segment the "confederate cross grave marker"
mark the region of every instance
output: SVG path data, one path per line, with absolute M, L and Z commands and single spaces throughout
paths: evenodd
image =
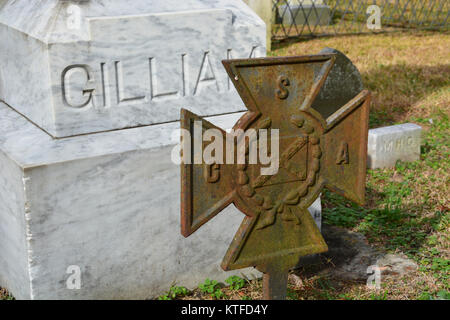
M 369 104 L 370 94 L 364 90 L 325 120 L 312 106 L 335 61 L 335 54 L 320 54 L 311 56 L 228 60 L 222 62 L 249 111 L 236 123 L 234 130 L 279 129 L 279 171 L 273 175 L 261 175 L 262 163 L 250 164 L 248 155 L 251 142 L 245 145 L 245 164 L 206 163 L 182 164 L 181 221 L 182 234 L 187 237 L 231 203 L 244 213 L 245 217 L 222 262 L 222 269 L 229 270 L 253 266 L 264 273 L 264 299 L 285 299 L 286 293 L 288 270 L 295 266 L 301 256 L 327 251 L 327 245 L 307 209 L 325 187 L 358 203 L 364 203 Z M 221 130 L 225 140 L 231 139 L 235 145 L 239 145 L 239 139 L 245 139 L 245 135 L 234 137 L 188 111 L 182 109 L 181 128 L 193 132 L 195 121 L 202 121 L 202 128 Z M 192 139 L 182 139 L 183 153 L 196 143 Z M 203 149 L 208 145 L 203 141 Z

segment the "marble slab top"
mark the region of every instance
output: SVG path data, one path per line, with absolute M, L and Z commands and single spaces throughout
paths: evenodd
M 168 123 L 121 130 L 90 134 L 60 139 L 55 139 L 4 103 L 0 102 L 0 150 L 6 154 L 22 168 L 28 168 L 94 157 L 148 149 L 157 148 L 176 144 L 172 139 L 173 132 L 179 129 L 179 122 Z M 223 129 L 230 129 L 245 112 L 204 118 Z M 171 161 L 171 159 L 162 159 L 162 161 Z
M 77 5 L 82 9 L 83 17 L 87 18 L 127 16 L 199 10 L 215 9 L 219 8 L 231 10 L 234 16 L 233 21 L 236 25 L 247 25 L 249 21 L 255 24 L 261 24 L 263 20 L 259 20 L 250 8 L 246 6 L 244 2 L 240 0 L 138 0 L 105 0 L 71 1 L 49 0 L 41 1 L 19 0 L 0 0 L 0 24 L 4 24 L 9 26 L 33 37 L 44 41 L 49 38 L 51 33 L 56 32 L 55 28 L 58 24 L 55 19 L 61 11 L 71 4 Z

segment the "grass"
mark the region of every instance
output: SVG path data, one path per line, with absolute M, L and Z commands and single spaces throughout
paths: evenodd
M 0 288 L 0 300 L 14 300 L 14 297 L 9 294 L 6 289 L 4 289 Z
M 382 300 L 389 299 L 448 299 L 450 295 L 449 280 L 450 266 L 449 231 L 450 139 L 449 107 L 450 103 L 450 41 L 448 33 L 417 32 L 324 38 L 294 43 L 278 44 L 269 55 L 276 56 L 318 53 L 324 47 L 333 47 L 343 52 L 351 59 L 361 72 L 365 85 L 373 94 L 370 118 L 370 128 L 407 122 L 417 123 L 424 128 L 420 160 L 412 163 L 398 163 L 395 168 L 371 170 L 367 172 L 367 204 L 362 208 L 328 191 L 323 197 L 323 223 L 344 227 L 364 234 L 372 245 L 389 252 L 406 254 L 419 265 L 419 269 L 400 278 L 383 277 L 380 291 L 371 291 L 364 283 L 338 280 L 319 275 L 293 277 L 289 281 L 288 299 L 337 299 L 341 300 L 360 299 Z M 250 281 L 235 277 L 228 281 L 229 287 L 209 279 L 200 285 L 198 289 L 190 291 L 182 287 L 173 287 L 160 299 L 233 299 L 238 300 L 261 299 L 261 280 Z M 11 298 L 5 290 L 0 290 L 0 299 Z

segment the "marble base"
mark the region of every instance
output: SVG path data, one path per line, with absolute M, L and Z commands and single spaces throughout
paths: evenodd
M 18 299 L 143 299 L 155 297 L 165 292 L 174 284 L 192 288 L 208 278 L 221 281 L 234 274 L 256 277 L 260 275 L 254 268 L 225 272 L 220 268 L 220 262 L 243 218 L 242 214 L 232 205 L 187 239 L 180 235 L 180 169 L 171 162 L 172 143 L 171 132 L 179 127 L 178 122 L 80 136 L 62 139 L 54 139 L 5 104 L 0 102 L 0 286 L 7 288 Z M 242 113 L 207 118 L 221 128 L 231 128 Z M 70 289 L 67 284 L 73 275 L 70 266 L 78 266 L 81 272 L 80 289 Z M 320 200 L 314 204 L 315 212 L 320 211 Z

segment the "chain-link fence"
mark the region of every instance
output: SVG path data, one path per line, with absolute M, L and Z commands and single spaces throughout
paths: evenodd
M 408 28 L 415 28 L 448 31 L 448 21 L 450 5 L 450 0 L 273 0 L 272 39 L 277 40 L 295 37 L 308 37 L 343 34 L 350 34 L 393 31 Z

